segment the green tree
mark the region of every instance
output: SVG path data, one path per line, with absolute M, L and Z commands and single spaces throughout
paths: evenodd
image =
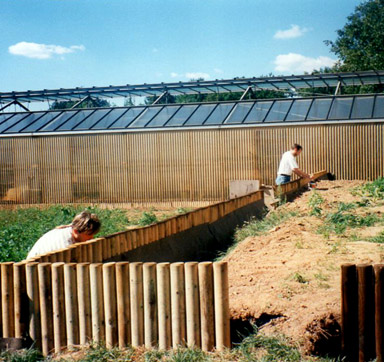
M 362 3 L 356 7 L 354 12 L 347 18 L 347 22 L 342 29 L 337 30 L 337 39 L 333 41 L 328 40 L 324 42 L 330 46 L 331 51 L 338 56 L 341 62 L 335 68 L 340 71 L 357 71 L 377 69 L 384 69 L 384 0 L 369 0 Z
M 98 98 L 89 98 L 76 107 L 77 108 L 94 108 L 107 107 L 111 107 L 111 104 L 106 100 Z M 71 109 L 78 101 L 54 101 L 50 107 L 51 111 L 52 110 Z

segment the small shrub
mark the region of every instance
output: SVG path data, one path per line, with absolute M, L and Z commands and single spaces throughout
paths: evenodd
M 156 216 L 153 212 L 143 212 L 142 216 L 141 217 L 138 222 L 138 225 L 143 226 L 150 225 L 155 223 L 159 221 L 158 220 Z
M 380 200 L 384 199 L 384 177 L 381 177 L 372 182 L 366 183 L 363 185 L 358 187 L 353 190 L 353 194 L 362 196 L 365 198 L 371 198 L 375 200 Z
M 309 199 L 308 204 L 310 208 L 310 215 L 313 216 L 319 216 L 322 214 L 322 210 L 320 206 L 323 204 L 324 200 L 322 196 L 316 191 L 313 191 L 313 192 Z
M 308 284 L 309 282 L 305 277 L 298 272 L 296 272 L 292 275 L 291 279 L 301 284 Z
M 338 211 L 341 212 L 348 211 L 354 209 L 358 206 L 356 203 L 348 203 L 340 202 L 338 205 Z

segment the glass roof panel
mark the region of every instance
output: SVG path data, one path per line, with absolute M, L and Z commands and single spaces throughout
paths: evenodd
M 125 128 L 146 108 L 144 107 L 139 107 L 135 108 L 131 108 L 119 118 L 118 118 L 116 122 L 115 122 L 108 127 L 111 129 L 118 129 Z
M 198 105 L 183 105 L 179 110 L 169 121 L 166 125 L 166 127 L 169 127 L 182 126 L 186 120 L 190 117 L 193 112 L 197 109 Z
M 199 107 L 192 115 L 188 120 L 185 126 L 198 125 L 202 125 L 207 118 L 214 109 L 216 106 L 216 104 L 209 104 L 205 105 L 203 104 L 199 106 Z
M 311 106 L 307 119 L 308 120 L 322 120 L 326 119 L 329 111 L 330 106 L 332 102 L 332 98 L 323 98 L 321 99 L 314 99 Z
M 350 117 L 350 113 L 353 100 L 353 97 L 349 97 L 345 98 L 335 98 L 333 103 L 331 107 L 331 110 L 329 115 L 329 119 L 349 119 Z
M 243 122 L 248 113 L 255 103 L 256 102 L 249 102 L 247 103 L 238 103 L 233 111 L 228 118 L 225 123 L 228 124 L 238 124 Z
M 103 117 L 109 112 L 112 111 L 109 109 L 99 109 L 101 110 L 96 110 L 93 114 L 88 117 L 74 128 L 76 130 L 84 130 L 91 129 L 94 124 L 95 124 Z
M 0 113 L 0 124 L 6 120 L 7 119 L 15 115 L 15 113 L 11 113 L 3 114 Z
M 19 132 L 26 127 L 30 125 L 44 115 L 47 112 L 38 112 L 34 113 L 31 113 L 26 117 L 16 124 L 8 129 L 5 133 L 17 133 Z
M 375 104 L 374 113 L 373 117 L 376 118 L 384 118 L 384 96 L 377 96 L 376 99 Z
M 273 101 L 258 101 L 260 102 L 256 102 L 256 103 L 248 115 L 244 123 L 258 123 L 263 122 L 263 121 L 265 117 L 272 105 Z
M 114 109 L 103 118 L 96 123 L 90 128 L 92 129 L 108 129 L 113 123 L 114 122 L 128 110 L 127 108 L 117 108 L 119 109 Z
M 235 104 L 236 103 L 228 103 L 224 104 L 219 104 L 215 109 L 210 115 L 204 124 L 223 124 L 224 121 L 232 109 Z
M 181 106 L 166 106 L 155 116 L 147 126 L 148 127 L 162 127 L 177 111 L 180 107 Z
M 266 119 L 265 118 L 265 122 L 283 122 L 291 105 L 293 101 L 291 100 L 287 100 L 289 101 L 276 101 L 273 105 Z
M 64 123 L 73 116 L 80 111 L 76 110 L 74 111 L 64 111 L 58 116 L 38 131 L 44 132 L 55 131 L 60 125 Z
M 1 124 L 0 125 L 0 133 L 1 133 L 8 128 L 11 127 L 21 120 L 25 117 L 31 114 L 29 113 L 18 113 L 11 117 L 9 118 Z
M 294 102 L 287 116 L 286 121 L 301 121 L 305 119 L 312 101 L 312 99 L 303 99 L 301 100 L 294 100 Z
M 355 99 L 353 105 L 351 116 L 352 119 L 363 118 L 371 118 L 373 109 L 374 97 L 372 96 L 366 96 L 364 97 L 355 97 Z
M 69 119 L 56 130 L 61 131 L 68 131 L 73 130 L 74 127 L 81 122 L 92 113 L 95 111 L 93 110 L 80 110 L 76 115 Z
M 164 106 L 161 106 L 157 107 L 148 107 L 143 113 L 138 116 L 138 118 L 133 121 L 129 126 L 129 128 L 133 128 L 144 127 L 154 116 L 158 114 L 163 107 Z
M 37 131 L 43 126 L 52 120 L 61 113 L 61 111 L 57 111 L 53 112 L 51 111 L 49 112 L 48 112 L 36 121 L 21 131 L 23 133 L 35 132 Z

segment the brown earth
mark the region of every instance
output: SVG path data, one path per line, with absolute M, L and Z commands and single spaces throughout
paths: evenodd
M 332 236 L 327 239 L 315 232 L 322 222 L 320 218 L 308 215 L 309 210 L 308 201 L 312 191 L 308 191 L 292 202 L 279 207 L 279 210 L 297 211 L 300 215 L 289 219 L 264 235 L 256 237 L 248 237 L 237 246 L 224 260 L 229 262 L 230 306 L 232 319 L 241 319 L 262 320 L 266 323 L 262 328 L 266 334 L 274 333 L 283 334 L 304 346 L 307 351 L 316 353 L 316 343 L 319 338 L 313 334 L 320 333 L 327 337 L 327 333 L 337 333 L 340 311 L 340 265 L 344 263 L 376 263 L 384 261 L 384 245 L 363 241 L 353 241 L 348 236 L 355 232 L 355 240 L 363 237 L 378 234 L 384 227 L 380 226 L 348 230 L 344 237 Z M 325 200 L 321 207 L 326 212 L 334 209 L 339 202 L 356 202 L 362 197 L 352 195 L 350 190 L 363 183 L 358 181 L 323 181 L 318 184 L 318 192 Z M 360 213 L 369 211 L 380 215 L 384 210 L 382 205 L 370 208 L 361 208 L 351 211 Z

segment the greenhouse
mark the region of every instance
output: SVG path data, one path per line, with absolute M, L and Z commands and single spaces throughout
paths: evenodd
M 300 165 L 309 172 L 324 169 L 343 179 L 373 179 L 383 174 L 384 108 L 384 94 L 339 94 L 346 86 L 380 86 L 384 80 L 384 71 L 261 78 L 240 78 L 225 80 L 151 84 L 0 93 L 0 198 L 2 203 L 19 204 L 72 203 L 107 203 L 130 204 L 155 203 L 197 205 L 227 199 L 230 180 L 257 180 L 269 184 L 273 183 L 280 156 L 294 142 L 302 144 L 305 150 L 299 160 Z M 97 108 L 76 108 L 86 99 L 97 98 L 129 97 L 151 96 L 154 100 L 151 105 Z M 180 103 L 164 103 L 168 95 L 217 94 L 240 93 L 239 100 Z M 29 104 L 69 100 L 77 102 L 73 109 L 28 111 Z M 246 99 L 262 90 L 280 91 L 283 97 L 272 99 Z M 334 94 L 317 95 L 312 89 L 334 89 Z M 21 107 L 20 112 L 9 112 L 13 105 Z M 308 91 L 303 95 L 300 90 Z

